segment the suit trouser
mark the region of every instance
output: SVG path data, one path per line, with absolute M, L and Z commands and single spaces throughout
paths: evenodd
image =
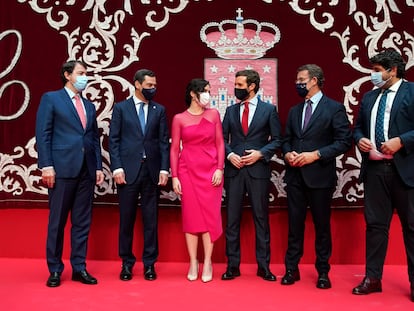
M 67 220 L 69 212 L 71 211 L 71 249 L 70 260 L 73 271 L 77 272 L 86 269 L 86 258 L 88 237 L 90 228 L 92 212 L 92 204 L 95 182 L 90 176 L 86 164 L 84 163 L 78 178 L 56 178 L 54 188 L 49 189 L 49 217 L 46 252 L 48 268 L 50 272 L 62 272 L 64 268 L 62 260 L 64 234 L 64 230 Z
M 311 188 L 307 187 L 299 170 L 298 169 L 296 177 L 290 180 L 287 184 L 288 220 L 289 224 L 288 241 L 288 248 L 285 257 L 285 263 L 286 269 L 294 270 L 298 269 L 298 265 L 304 251 L 304 243 L 305 223 L 308 205 L 312 215 L 315 231 L 315 247 L 316 259 L 315 266 L 318 273 L 328 273 L 330 269 L 329 261 L 332 251 L 332 243 L 330 223 L 331 207 L 333 188 Z
M 367 173 L 364 181 L 365 197 L 365 207 L 364 212 L 366 224 L 366 276 L 373 278 L 382 279 L 383 269 L 388 243 L 389 230 L 394 208 L 395 208 L 399 217 L 402 228 L 404 241 L 406 252 L 409 278 L 410 282 L 414 283 L 414 188 L 407 187 L 400 178 L 394 164 L 381 161 L 369 161 L 367 165 Z
M 242 168 L 235 177 L 225 178 L 226 200 L 227 204 L 226 247 L 226 253 L 228 260 L 228 266 L 233 267 L 239 267 L 240 263 L 240 227 L 243 204 L 243 200 L 247 191 L 252 208 L 253 218 L 255 226 L 256 244 L 256 259 L 259 267 L 267 269 L 270 262 L 270 239 L 269 216 L 268 199 L 269 201 L 269 179 L 260 179 L 252 178 L 246 169 Z
M 136 258 L 133 252 L 133 239 L 139 194 L 141 203 L 143 230 L 144 244 L 142 258 L 144 266 L 153 265 L 157 259 L 158 255 L 158 187 L 152 180 L 148 169 L 148 165 L 145 161 L 142 165 L 136 181 L 130 184 L 118 185 L 119 204 L 120 212 L 119 243 L 119 253 L 124 265 L 131 267 L 135 264 Z

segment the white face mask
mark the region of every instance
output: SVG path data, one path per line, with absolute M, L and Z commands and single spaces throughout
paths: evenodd
M 372 72 L 371 75 L 371 81 L 373 84 L 375 86 L 379 88 L 380 88 L 386 84 L 391 78 L 391 77 L 388 79 L 384 81 L 382 77 L 382 72 Z M 389 71 L 388 69 L 387 71 Z
M 209 92 L 202 92 L 204 93 L 200 93 L 199 100 L 198 99 L 199 104 L 203 107 L 206 107 L 210 102 L 210 96 Z

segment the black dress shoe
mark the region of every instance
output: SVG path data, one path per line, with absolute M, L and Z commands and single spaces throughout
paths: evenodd
M 81 283 L 89 285 L 96 285 L 98 280 L 91 275 L 85 270 L 81 270 L 83 271 L 73 272 L 72 275 L 72 280 L 75 281 L 81 282 Z
M 51 287 L 56 287 L 60 286 L 60 275 L 62 275 L 58 272 L 52 272 L 49 277 L 46 283 L 46 286 Z
M 154 265 L 149 265 L 151 266 L 144 266 L 144 279 L 149 281 L 156 280 L 157 276 Z
M 266 269 L 262 268 L 258 268 L 257 272 L 257 276 L 261 277 L 262 278 L 267 281 L 276 281 L 276 276 L 272 274 L 270 270 L 268 268 Z
M 232 267 L 228 266 L 226 270 L 223 274 L 221 278 L 223 280 L 231 280 L 235 279 L 235 278 L 240 276 L 240 271 L 238 267 Z
M 132 267 L 126 266 L 128 265 L 123 265 L 120 274 L 120 279 L 124 281 L 128 281 L 132 279 Z
M 294 270 L 288 269 L 282 279 L 281 282 L 282 285 L 291 285 L 300 280 L 300 274 L 298 269 Z
M 376 292 L 382 292 L 382 288 L 381 281 L 382 280 L 373 278 L 365 277 L 361 283 L 358 286 L 353 289 L 352 293 L 356 295 L 365 295 Z
M 331 284 L 330 280 L 328 276 L 328 273 L 321 273 L 320 275 L 319 273 L 318 279 L 316 285 L 317 288 L 322 289 L 328 289 L 332 287 Z
M 414 301 L 414 283 L 411 283 L 410 292 L 410 298 L 413 303 Z

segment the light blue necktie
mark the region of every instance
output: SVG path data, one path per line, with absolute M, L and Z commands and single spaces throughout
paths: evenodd
M 381 150 L 381 145 L 384 141 L 385 143 L 384 128 L 384 118 L 386 107 L 387 94 L 388 94 L 390 90 L 386 88 L 382 94 L 379 102 L 375 125 L 375 141 L 377 149 L 377 150 Z
M 145 115 L 143 107 L 144 107 L 144 103 L 142 103 L 140 104 L 139 113 L 139 119 L 141 127 L 143 134 L 145 134 L 145 128 L 146 124 L 145 119 Z

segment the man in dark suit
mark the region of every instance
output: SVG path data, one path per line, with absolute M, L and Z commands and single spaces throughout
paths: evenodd
M 363 96 L 354 131 L 354 139 L 362 155 L 362 161 L 360 177 L 364 184 L 365 198 L 365 207 L 364 212 L 366 224 L 366 262 L 365 277 L 361 283 L 353 289 L 353 294 L 360 295 L 383 291 L 381 282 L 388 241 L 388 233 L 394 207 L 401 222 L 407 258 L 408 274 L 411 285 L 411 300 L 414 301 L 414 84 L 403 80 L 405 72 L 405 64 L 401 55 L 393 49 L 388 49 L 374 56 L 370 60 L 372 67 L 371 79 L 376 88 Z
M 87 272 L 85 264 L 92 211 L 92 203 L 95 184 L 103 183 L 104 177 L 102 167 L 101 153 L 95 106 L 89 101 L 81 96 L 80 92 L 85 89 L 88 79 L 86 75 L 87 67 L 82 61 L 70 61 L 63 64 L 61 71 L 61 77 L 64 87 L 58 91 L 48 92 L 43 95 L 37 112 L 36 129 L 36 139 L 38 154 L 38 166 L 42 171 L 42 181 L 48 186 L 49 204 L 49 219 L 47 237 L 47 262 L 50 275 L 47 281 L 46 285 L 50 287 L 56 287 L 60 285 L 60 278 L 64 268 L 62 260 L 64 229 L 70 211 L 71 213 L 71 250 L 70 261 L 73 271 L 72 280 L 81 282 L 85 284 L 97 284 L 97 280 Z
M 324 75 L 322 70 L 318 65 L 308 64 L 298 68 L 296 82 L 297 93 L 306 100 L 291 108 L 288 117 L 282 148 L 286 164 L 286 174 L 289 230 L 288 237 L 288 246 L 285 258 L 286 272 L 281 281 L 281 285 L 290 285 L 299 280 L 300 276 L 298 265 L 303 253 L 304 236 L 307 207 L 310 208 L 315 229 L 315 241 L 316 261 L 315 266 L 318 273 L 317 288 L 326 289 L 332 287 L 328 274 L 330 269 L 329 260 L 332 248 L 330 222 L 331 201 L 337 178 L 336 171 L 336 157 L 344 153 L 350 148 L 352 141 L 352 135 L 349 122 L 343 105 L 325 96 L 321 90 L 324 83 Z
M 159 186 L 165 186 L 168 180 L 169 160 L 169 134 L 165 108 L 152 100 L 156 90 L 156 76 L 151 70 L 143 69 L 137 71 L 134 77 L 135 95 L 122 102 L 115 104 L 113 111 L 109 139 L 109 149 L 114 179 L 117 185 L 119 199 L 120 217 L 119 242 L 119 254 L 122 260 L 122 267 L 119 279 L 126 281 L 132 279 L 132 269 L 136 261 L 133 251 L 133 237 L 139 194 L 142 212 L 144 245 L 142 259 L 144 267 L 144 279 L 149 280 L 155 280 L 157 276 L 154 265 L 158 256 L 158 210 Z
M 257 95 L 260 85 L 260 76 L 255 70 L 244 70 L 236 73 L 235 86 L 235 95 L 241 102 L 227 108 L 223 122 L 223 130 L 227 160 L 225 166 L 225 182 L 227 213 L 226 238 L 226 253 L 228 260 L 226 272 L 222 276 L 222 280 L 230 280 L 240 276 L 240 226 L 244 196 L 247 191 L 252 208 L 256 237 L 256 257 L 258 266 L 257 275 L 268 281 L 275 281 L 276 277 L 271 272 L 269 268 L 270 258 L 270 244 L 269 213 L 268 209 L 270 174 L 271 174 L 270 161 L 276 150 L 281 145 L 280 134 L 280 124 L 276 106 L 261 101 Z

